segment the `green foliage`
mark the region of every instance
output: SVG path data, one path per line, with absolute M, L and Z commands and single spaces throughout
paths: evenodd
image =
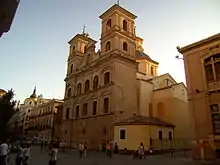
M 10 136 L 11 132 L 8 124 L 10 120 L 16 112 L 17 111 L 15 105 L 16 107 L 16 101 L 13 100 L 14 95 L 14 91 L 11 89 L 4 95 L 0 98 L 0 140 L 2 139 L 6 139 Z

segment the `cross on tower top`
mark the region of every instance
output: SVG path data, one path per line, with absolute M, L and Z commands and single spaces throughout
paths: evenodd
M 84 24 L 83 29 L 83 34 L 85 34 L 86 26 Z
M 117 5 L 121 4 L 120 3 L 120 2 L 121 1 L 117 0 Z

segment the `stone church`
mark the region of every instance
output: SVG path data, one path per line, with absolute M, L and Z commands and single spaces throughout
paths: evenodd
M 62 139 L 67 143 L 73 145 L 82 142 L 86 142 L 92 148 L 97 148 L 100 144 L 113 140 L 114 134 L 114 130 L 113 123 L 138 115 L 151 116 L 159 117 L 157 111 L 157 103 L 159 102 L 160 112 L 162 108 L 164 98 L 159 98 L 157 94 L 153 94 L 154 91 L 161 89 L 159 92 L 169 89 L 172 89 L 171 93 L 165 96 L 167 98 L 169 95 L 171 99 L 175 98 L 174 89 L 181 91 L 175 95 L 181 95 L 178 100 L 185 104 L 183 112 L 188 110 L 187 103 L 186 86 L 182 83 L 178 83 L 168 74 L 158 76 L 158 63 L 145 54 L 142 46 L 143 40 L 135 34 L 135 22 L 136 16 L 119 5 L 115 4 L 106 11 L 99 17 L 101 20 L 101 46 L 99 51 L 95 51 L 97 41 L 93 39 L 86 33 L 78 34 L 69 41 L 69 53 L 67 70 L 64 102 L 63 106 Z M 159 114 L 163 114 L 160 119 L 173 124 L 179 128 L 178 123 L 173 123 L 170 117 L 161 113 Z M 175 107 L 169 105 L 169 112 Z M 164 110 L 167 107 L 164 102 Z M 156 97 L 156 101 L 152 100 Z M 186 126 L 182 126 L 184 130 Z M 159 95 L 162 96 L 160 92 Z

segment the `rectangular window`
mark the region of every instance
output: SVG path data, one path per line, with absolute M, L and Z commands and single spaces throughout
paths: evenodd
M 110 82 L 110 72 L 106 72 L 104 75 L 104 85 L 108 85 Z
M 220 113 L 217 113 L 212 115 L 213 120 L 215 120 L 220 121 Z
M 82 116 L 87 116 L 88 107 L 88 103 L 84 103 L 83 106 Z
M 210 106 L 211 112 L 211 114 L 214 114 L 219 112 L 219 109 L 218 104 L 214 104 Z
M 210 111 L 212 119 L 213 127 L 213 131 L 215 135 L 220 135 L 220 116 L 218 104 L 214 104 L 210 106 Z
M 93 115 L 96 115 L 97 113 L 97 101 L 94 101 L 93 104 Z
M 124 140 L 126 136 L 126 132 L 125 129 L 121 129 L 120 132 L 120 139 L 123 140 Z
M 172 140 L 173 139 L 172 135 L 172 131 L 169 131 L 169 140 Z
M 214 81 L 214 77 L 211 63 L 210 65 L 206 65 L 205 68 L 206 77 L 207 81 Z
M 78 118 L 79 116 L 79 105 L 76 106 L 75 117 Z
M 104 101 L 104 113 L 108 113 L 109 111 L 109 98 L 105 98 Z
M 159 131 L 158 132 L 159 140 L 162 140 L 163 138 L 163 134 L 161 130 Z
M 149 103 L 149 117 L 153 117 L 153 110 L 152 103 Z
M 65 115 L 66 119 L 69 119 L 69 108 L 67 108 L 66 111 L 66 117 Z
M 216 77 L 219 81 L 220 79 L 220 61 L 219 61 L 215 63 L 215 69 Z

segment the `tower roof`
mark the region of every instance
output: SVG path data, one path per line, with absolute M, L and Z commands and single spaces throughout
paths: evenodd
M 141 60 L 139 59 L 145 59 L 150 61 L 156 64 L 160 64 L 159 63 L 150 58 L 149 55 L 146 54 L 142 51 L 136 50 L 135 55 L 135 59 L 139 60 L 137 59 Z
M 117 4 L 115 4 L 111 7 L 101 15 L 100 16 L 100 17 L 98 18 L 103 19 L 108 13 L 113 12 L 117 10 L 127 14 L 129 16 L 133 19 L 136 19 L 137 17 L 137 16 L 127 10 L 123 8 L 119 5 Z
M 151 125 L 155 126 L 170 127 L 174 128 L 176 126 L 172 124 L 164 121 L 156 117 L 151 117 L 140 115 L 136 116 L 133 116 L 129 118 L 122 120 L 113 124 L 116 126 L 123 125 Z
M 85 40 L 89 42 L 93 42 L 94 44 L 98 42 L 89 37 L 84 34 L 78 34 L 76 35 L 67 43 L 71 44 L 72 41 L 78 38 Z

